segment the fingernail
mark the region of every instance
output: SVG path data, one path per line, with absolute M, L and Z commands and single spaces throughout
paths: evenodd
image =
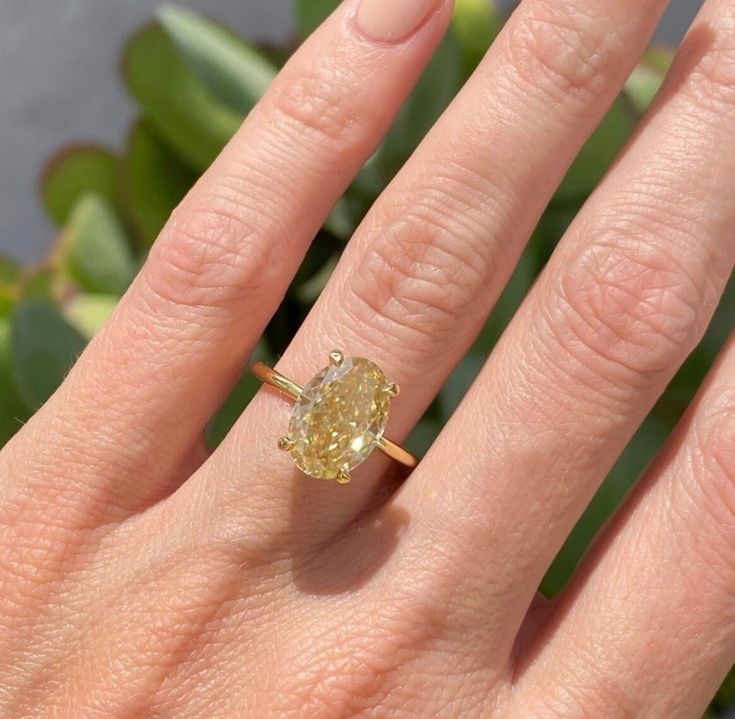
M 357 22 L 363 33 L 372 39 L 383 42 L 394 42 L 406 39 L 422 25 L 432 11 L 440 5 L 443 0 L 362 0 L 356 16 Z

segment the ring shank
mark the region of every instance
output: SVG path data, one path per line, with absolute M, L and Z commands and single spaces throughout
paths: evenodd
M 254 375 L 267 384 L 277 389 L 289 397 L 294 400 L 298 400 L 303 390 L 301 386 L 287 378 L 267 365 L 261 362 L 255 362 L 251 369 Z
M 298 400 L 303 389 L 302 387 L 262 362 L 255 362 L 252 367 L 253 374 L 266 384 L 275 388 L 293 400 Z M 417 467 L 418 459 L 407 450 L 386 437 L 381 437 L 377 444 L 378 449 L 388 456 L 401 464 L 410 468 Z
M 377 446 L 384 454 L 403 465 L 414 469 L 418 464 L 418 459 L 410 452 L 391 440 L 383 436 L 379 441 Z

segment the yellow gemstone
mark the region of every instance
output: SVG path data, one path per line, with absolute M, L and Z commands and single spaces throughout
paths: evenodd
M 289 427 L 289 438 L 292 444 L 290 451 L 297 466 L 306 474 L 318 479 L 336 479 L 354 469 L 368 457 L 384 434 L 389 415 L 390 403 L 389 383 L 384 374 L 374 363 L 362 358 L 346 358 L 338 365 L 331 363 L 306 384 L 292 414 Z

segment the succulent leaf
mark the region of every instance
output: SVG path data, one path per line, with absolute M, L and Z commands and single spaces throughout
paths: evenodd
M 276 75 L 277 69 L 255 49 L 229 30 L 193 11 L 167 3 L 157 13 L 158 18 L 189 67 L 213 96 L 240 115 L 248 113 L 266 90 Z
M 20 282 L 22 278 L 23 271 L 20 265 L 13 260 L 0 255 L 0 318 L 6 317 L 12 309 L 20 293 Z
M 136 266 L 124 228 L 108 201 L 101 196 L 90 194 L 81 198 L 73 210 L 68 224 L 61 237 L 57 257 L 60 267 L 85 291 L 96 293 L 107 293 L 121 295 L 128 287 L 136 271 Z
M 453 18 L 453 25 L 463 56 L 464 76 L 469 76 L 475 69 L 487 51 L 502 27 L 502 23 L 498 9 L 494 0 L 455 0 L 455 8 Z
M 640 63 L 634 70 L 625 85 L 624 92 L 638 112 L 642 114 L 649 108 L 660 88 L 663 82 L 664 76 L 658 70 Z
M 23 422 L 28 419 L 30 413 L 29 409 L 23 401 L 18 390 L 12 368 L 10 353 L 10 321 L 6 318 L 0 318 L 0 397 L 2 401 L 0 405 L 0 448 L 21 428 Z
M 21 265 L 11 258 L 0 255 L 0 283 L 16 282 L 21 276 L 23 271 Z
M 625 96 L 621 95 L 613 104 L 603 120 L 584 146 L 569 170 L 564 180 L 556 193 L 554 201 L 555 205 L 573 203 L 578 207 L 594 189 L 618 155 L 635 128 L 639 115 Z
M 128 138 L 127 151 L 121 164 L 121 197 L 142 249 L 147 250 L 153 243 L 173 210 L 183 198 L 196 180 L 197 174 L 172 151 L 169 146 L 162 142 L 148 121 L 139 121 L 133 128 Z
M 226 400 L 209 424 L 206 431 L 206 437 L 207 445 L 214 450 L 223 440 L 252 399 L 262 386 L 261 382 L 254 376 L 250 370 L 246 369 Z M 261 342 L 256 348 L 248 363 L 248 368 L 254 361 L 261 361 L 268 364 L 272 362 L 273 358 L 265 343 Z
M 463 83 L 462 54 L 454 32 L 450 28 L 422 77 L 403 108 L 381 146 L 363 169 L 355 182 L 356 189 L 370 201 L 374 200 L 407 160 L 460 89 Z
M 413 429 L 405 445 L 407 449 L 417 456 L 424 456 L 429 450 L 438 436 L 442 429 L 441 422 L 427 413 L 416 425 Z
M 63 318 L 57 308 L 49 301 L 38 298 L 30 298 L 20 303 L 11 315 L 9 356 L 13 376 L 18 393 L 28 411 L 32 412 L 38 409 L 60 385 L 72 365 L 86 344 L 85 338 Z
M 221 102 L 206 88 L 184 60 L 166 31 L 157 23 L 145 27 L 132 37 L 124 50 L 122 64 L 123 78 L 130 93 L 140 105 L 144 115 L 152 124 L 161 138 L 185 161 L 199 171 L 206 169 L 237 130 L 242 120 L 242 115 Z
M 670 69 L 673 63 L 675 56 L 675 52 L 672 48 L 667 46 L 654 44 L 649 47 L 645 52 L 640 64 L 657 71 L 664 76 Z
M 64 305 L 64 317 L 75 329 L 87 339 L 91 339 L 104 324 L 112 313 L 119 301 L 119 296 L 104 294 L 78 294 Z
M 40 177 L 40 192 L 43 205 L 50 220 L 58 227 L 65 225 L 74 206 L 83 195 L 93 192 L 104 197 L 113 205 L 117 205 L 117 178 L 118 158 L 114 153 L 106 148 L 94 145 L 77 145 L 63 149 L 55 154 L 45 165 Z
M 297 31 L 300 38 L 305 39 L 340 5 L 340 0 L 295 0 L 295 11 Z

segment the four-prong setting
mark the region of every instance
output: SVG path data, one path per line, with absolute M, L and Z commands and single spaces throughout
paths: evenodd
M 347 358 L 336 350 L 330 353 L 328 366 L 319 371 L 305 387 L 290 379 L 262 362 L 255 362 L 252 367 L 253 375 L 295 401 L 288 433 L 277 442 L 280 449 L 289 453 L 296 464 L 304 473 L 317 479 L 334 480 L 342 485 L 350 482 L 352 471 L 377 449 L 406 467 L 415 468 L 419 460 L 411 453 L 385 436 L 391 401 L 399 392 L 398 385 L 390 382 L 376 364 L 364 358 L 356 357 Z
M 340 350 L 329 352 L 329 364 L 314 376 L 303 388 L 296 402 L 290 421 L 288 434 L 280 439 L 278 445 L 280 449 L 289 453 L 298 467 L 306 474 L 317 479 L 334 480 L 340 484 L 349 484 L 352 471 L 364 461 L 382 443 L 389 415 L 391 399 L 399 394 L 399 385 L 390 382 L 379 367 L 367 359 L 356 357 L 346 357 Z

